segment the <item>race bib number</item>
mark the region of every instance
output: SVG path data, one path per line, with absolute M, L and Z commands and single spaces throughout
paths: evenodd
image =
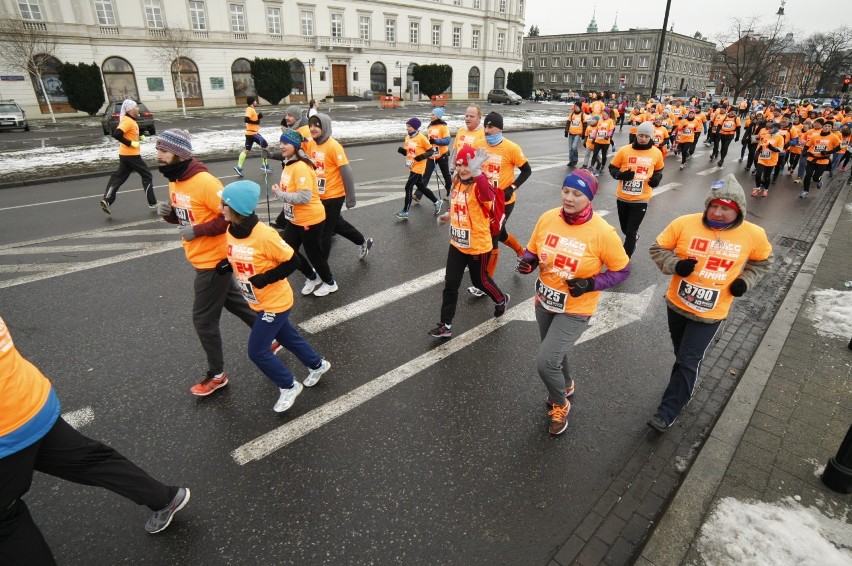
M 405 165 L 407 168 L 411 168 L 413 164 L 413 161 L 411 160 L 406 160 Z
M 288 203 L 284 203 L 282 211 L 285 217 L 289 221 L 295 221 L 294 205 Z
M 536 279 L 536 294 L 540 303 L 546 310 L 559 313 L 564 312 L 567 299 L 567 293 L 555 290 L 545 285 L 540 279 Z
M 725 130 L 733 130 L 734 128 L 734 122 L 732 121 L 724 121 L 722 125 L 722 129 Z
M 682 131 L 682 135 L 685 136 L 689 136 L 693 134 L 693 132 L 692 128 L 684 128 Z
M 317 178 L 317 182 L 318 194 L 323 195 L 325 191 L 326 187 L 326 180 L 325 178 Z
M 457 228 L 451 226 L 450 231 L 451 240 L 459 247 L 464 248 L 469 248 L 471 244 L 470 239 L 471 232 L 467 229 Z
M 236 280 L 241 293 L 247 302 L 255 304 L 259 302 L 255 294 L 253 286 L 249 281 Z
M 606 139 L 608 136 L 607 131 L 605 130 L 598 130 L 597 133 L 597 139 Z
M 697 312 L 706 312 L 712 310 L 717 304 L 720 291 L 697 286 L 682 279 L 679 285 L 677 294 L 684 304 L 688 306 L 693 310 Z
M 769 159 L 771 155 L 771 151 L 767 149 L 762 149 L 759 155 L 759 158 L 764 159 Z
M 628 181 L 623 181 L 622 185 L 622 189 L 625 193 L 634 195 L 638 195 L 642 193 L 644 186 L 644 181 L 642 180 L 633 179 Z
M 819 144 L 814 146 L 814 150 L 815 152 L 824 153 L 828 150 L 826 145 Z
M 173 210 L 177 217 L 178 221 L 180 225 L 191 225 L 190 212 L 188 208 L 173 207 Z

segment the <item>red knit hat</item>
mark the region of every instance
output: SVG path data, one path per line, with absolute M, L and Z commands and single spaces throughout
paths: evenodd
M 734 210 L 738 213 L 740 212 L 740 208 L 734 200 L 721 198 L 716 198 L 711 201 L 710 204 L 717 204 L 728 207 Z

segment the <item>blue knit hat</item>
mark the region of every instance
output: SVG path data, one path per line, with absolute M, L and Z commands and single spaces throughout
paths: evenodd
M 431 113 L 438 119 L 442 119 L 445 113 L 445 112 L 444 108 L 438 107 L 434 107 Z
M 297 131 L 290 129 L 286 129 L 281 135 L 279 141 L 282 143 L 288 143 L 294 146 L 298 149 L 300 148 L 304 140 L 303 136 Z
M 186 130 L 178 129 L 170 129 L 161 133 L 158 137 L 156 144 L 156 149 L 166 151 L 172 153 L 182 159 L 188 159 L 192 157 L 193 150 L 189 134 Z
M 598 188 L 598 181 L 589 171 L 580 169 L 568 174 L 564 180 L 562 186 L 580 190 L 584 195 L 588 197 L 590 201 L 593 200 Z
M 418 130 L 421 126 L 421 121 L 417 118 L 415 117 L 411 117 L 406 123 L 407 125 L 412 127 L 413 129 Z
M 243 216 L 250 216 L 255 210 L 259 202 L 260 194 L 260 185 L 255 182 L 248 180 L 240 180 L 228 184 L 220 193 L 223 203 L 234 211 Z

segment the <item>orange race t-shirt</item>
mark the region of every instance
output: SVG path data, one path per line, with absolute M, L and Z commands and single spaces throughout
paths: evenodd
M 117 128 L 123 132 L 125 138 L 132 142 L 135 141 L 139 141 L 139 127 L 137 121 L 128 115 L 125 115 L 120 121 Z M 139 147 L 128 146 L 122 143 L 119 143 L 119 156 L 128 156 L 141 155 L 141 151 Z
M 209 222 L 222 215 L 220 192 L 224 187 L 216 177 L 205 171 L 196 174 L 183 181 L 169 182 L 169 197 L 171 205 L 180 225 L 197 225 Z M 224 233 L 213 236 L 197 237 L 189 241 L 182 239 L 182 244 L 188 261 L 197 269 L 213 269 L 225 256 L 226 237 Z
M 317 175 L 314 169 L 301 160 L 297 160 L 285 166 L 281 176 L 280 187 L 283 191 L 293 193 L 308 190 L 312 193 L 311 200 L 304 204 L 298 204 L 284 203 L 283 208 L 284 217 L 293 224 L 299 226 L 313 226 L 325 220 L 325 210 L 321 202 L 317 185 Z
M 261 289 L 255 288 L 249 280 L 252 276 L 266 272 L 291 259 L 295 251 L 282 239 L 276 230 L 265 224 L 258 222 L 248 237 L 239 239 L 227 232 L 227 257 L 233 268 L 233 273 L 241 292 L 252 310 L 276 313 L 283 313 L 293 306 L 293 295 L 291 286 L 286 278 L 270 284 Z
M 619 148 L 612 160 L 611 165 L 617 167 L 622 171 L 632 170 L 635 174 L 633 179 L 628 181 L 618 181 L 616 194 L 617 198 L 624 201 L 639 202 L 646 202 L 651 199 L 653 190 L 647 182 L 654 173 L 664 168 L 664 160 L 661 152 L 656 146 L 643 150 L 636 150 L 630 145 L 626 145 Z
M 494 146 L 487 146 L 488 157 L 482 167 L 483 171 L 494 189 L 505 189 L 513 184 L 515 177 L 515 168 L 521 168 L 527 161 L 522 150 L 516 143 L 504 138 L 500 143 Z M 512 196 L 505 204 L 511 204 L 516 201 L 517 191 L 515 191 Z
M 322 200 L 341 197 L 345 197 L 345 188 L 339 168 L 349 164 L 348 159 L 340 143 L 330 136 L 323 144 L 319 144 L 313 139 L 309 140 L 306 152 L 316 166 L 317 190 Z

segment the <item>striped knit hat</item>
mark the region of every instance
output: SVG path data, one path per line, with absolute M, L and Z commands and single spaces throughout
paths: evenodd
M 166 151 L 172 153 L 182 159 L 190 159 L 192 156 L 192 146 L 189 134 L 186 130 L 178 129 L 170 129 L 161 133 L 158 137 L 156 144 L 156 149 Z

